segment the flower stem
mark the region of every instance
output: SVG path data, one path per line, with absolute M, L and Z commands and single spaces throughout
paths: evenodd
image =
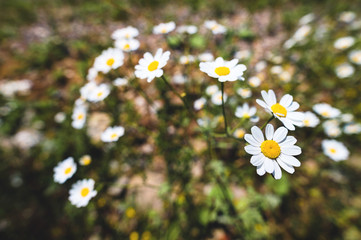
M 264 123 L 264 124 L 261 128 L 261 130 L 263 130 L 265 126 L 269 123 L 275 118 L 273 114 L 268 120 L 268 121 Z
M 225 132 L 227 136 L 229 135 L 228 130 L 227 120 L 225 111 L 224 100 L 224 82 L 221 82 L 221 86 L 222 100 L 222 110 L 224 121 L 225 128 Z
M 184 98 L 177 92 L 176 91 L 172 85 L 168 82 L 164 76 L 163 74 L 161 77 L 161 78 L 165 84 L 169 87 L 169 89 L 181 99 L 185 108 L 189 111 L 192 116 L 193 116 L 193 114 L 190 110 L 188 104 Z

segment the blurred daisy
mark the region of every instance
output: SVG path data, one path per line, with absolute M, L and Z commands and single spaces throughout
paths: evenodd
M 306 37 L 310 35 L 312 29 L 311 26 L 307 25 L 303 25 L 297 29 L 292 38 L 297 42 L 303 41 Z
M 244 129 L 240 128 L 239 128 L 235 130 L 233 134 L 234 137 L 239 138 L 240 138 L 240 139 L 244 137 L 245 133 L 246 133 Z
M 352 120 L 353 122 L 354 116 L 350 113 L 344 113 L 346 114 L 342 114 L 341 117 L 341 121 L 347 123 L 351 122 Z
M 304 127 L 313 127 L 313 128 L 317 126 L 320 122 L 320 121 L 317 116 L 313 113 L 309 111 L 308 111 L 304 113 L 304 117 L 303 124 Z
M 216 21 L 212 20 L 209 20 L 205 21 L 204 25 L 206 28 L 211 30 L 213 34 L 223 34 L 228 30 L 222 25 L 217 23 Z
M 123 39 L 131 39 L 138 36 L 139 34 L 139 30 L 131 26 L 128 26 L 128 27 L 120 29 L 114 31 L 111 36 L 114 40 Z
M 63 112 L 59 112 L 54 116 L 54 120 L 56 123 L 60 123 L 64 122 L 64 121 L 66 118 L 66 114 Z
M 234 59 L 230 61 L 225 61 L 222 57 L 218 57 L 215 61 L 209 62 L 202 62 L 199 64 L 200 68 L 201 71 L 207 73 L 210 77 L 217 78 L 219 79 L 217 80 L 221 82 L 230 81 L 235 81 L 239 79 L 240 77 L 243 81 L 244 79 L 242 76 L 244 71 L 247 69 L 245 65 L 241 64 L 236 64 L 238 63 L 238 59 Z
M 324 154 L 333 160 L 337 162 L 342 160 L 346 160 L 349 156 L 349 152 L 347 148 L 344 145 L 344 144 L 335 140 L 323 140 L 322 142 L 322 146 Z
M 359 123 L 349 123 L 345 125 L 343 129 L 344 133 L 349 134 L 357 134 L 361 133 L 361 124 Z
M 117 78 L 113 81 L 113 85 L 118 86 L 116 87 L 124 86 L 128 84 L 128 80 L 124 78 Z
M 354 74 L 354 70 L 355 71 L 353 66 L 347 63 L 343 63 L 345 64 L 342 64 L 336 67 L 336 75 L 340 78 L 346 78 L 352 76 Z
M 98 191 L 94 190 L 94 185 L 95 183 L 93 179 L 84 179 L 78 181 L 74 184 L 72 186 L 70 191 L 69 192 L 69 199 L 72 205 L 74 205 L 79 208 L 79 207 L 83 207 L 87 205 L 90 199 L 96 196 Z
M 101 136 L 101 140 L 104 142 L 113 142 L 117 141 L 120 137 L 124 135 L 124 127 L 120 126 L 116 126 L 112 127 L 109 127 L 103 132 Z
M 212 95 L 211 98 L 212 103 L 216 105 L 222 105 L 222 92 L 220 91 L 218 91 Z M 225 92 L 224 94 L 224 101 L 225 103 L 227 99 L 227 95 Z
M 269 90 L 268 93 L 263 90 L 261 93 L 264 101 L 257 99 L 256 102 L 267 110 L 273 113 L 274 117 L 278 118 L 289 130 L 295 130 L 294 125 L 298 126 L 302 126 L 304 118 L 304 113 L 300 112 L 294 112 L 299 108 L 299 104 L 293 101 L 293 97 L 291 95 L 287 94 L 282 97 L 278 104 L 275 94 L 273 90 Z
M 184 84 L 187 80 L 187 78 L 182 74 L 178 72 L 178 74 L 177 72 L 174 76 L 173 74 L 172 82 L 176 84 Z
M 235 53 L 235 58 L 239 59 L 241 61 L 249 59 L 251 56 L 251 51 L 249 50 L 242 50 Z
M 255 64 L 255 70 L 256 72 L 260 72 L 264 70 L 267 66 L 267 62 L 263 60 L 258 62 Z
M 181 25 L 183 26 L 179 26 L 177 29 L 177 32 L 181 33 L 194 34 L 197 32 L 198 28 L 196 26 L 192 25 Z
M 209 62 L 214 60 L 214 57 L 212 53 L 206 52 L 205 53 L 199 54 L 198 57 L 199 61 L 205 62 Z
M 353 12 L 349 11 L 345 11 L 341 13 L 339 17 L 339 20 L 343 22 L 348 23 L 352 22 L 356 17 L 356 14 Z
M 195 110 L 199 110 L 203 108 L 206 103 L 207 100 L 203 97 L 202 97 L 198 99 L 194 102 L 194 108 Z
M 100 56 L 96 57 L 95 61 L 94 62 L 93 68 L 105 74 L 109 72 L 110 70 L 115 69 L 123 65 L 124 56 L 122 50 L 114 48 L 107 48 L 109 49 L 103 51 Z
M 299 160 L 294 157 L 295 156 L 301 154 L 301 148 L 294 145 L 297 140 L 292 136 L 287 136 L 288 131 L 285 127 L 281 127 L 274 131 L 274 128 L 271 124 L 267 124 L 265 132 L 266 138 L 265 140 L 263 133 L 256 125 L 251 128 L 251 134 L 246 134 L 244 138 L 250 145 L 245 146 L 245 151 L 254 156 L 252 156 L 250 161 L 252 165 L 257 167 L 257 174 L 261 176 L 265 174 L 266 172 L 272 174 L 275 179 L 280 179 L 282 176 L 281 167 L 289 173 L 294 174 L 294 167 L 299 167 L 301 164 Z
M 355 41 L 353 37 L 349 36 L 345 37 L 344 37 L 337 39 L 334 43 L 334 48 L 341 50 L 344 50 L 350 47 L 354 44 Z
M 79 164 L 83 166 L 86 166 L 90 164 L 92 160 L 90 156 L 91 155 L 86 155 L 82 156 L 79 160 Z
M 290 82 L 292 78 L 292 74 L 290 72 L 286 71 L 282 71 L 281 75 L 280 73 L 279 76 L 280 81 L 281 81 L 285 83 L 286 83 Z
M 300 18 L 299 23 L 301 25 L 305 25 L 311 23 L 313 20 L 314 22 L 315 16 L 313 13 L 308 13 L 310 14 L 304 15 L 304 16 Z
M 71 122 L 72 127 L 76 129 L 80 129 L 83 128 L 86 121 L 87 110 L 86 107 L 82 106 L 76 106 L 73 111 L 72 118 L 72 124 Z
M 361 50 L 354 50 L 350 52 L 348 56 L 351 62 L 358 65 L 361 65 Z
M 270 71 L 271 73 L 276 75 L 280 75 L 283 71 L 283 70 L 282 66 L 277 65 L 272 67 L 271 66 Z
M 256 87 L 260 86 L 261 82 L 262 82 L 260 78 L 256 76 L 253 76 L 249 78 L 248 81 L 249 85 L 252 87 Z
M 54 181 L 57 182 L 61 184 L 65 182 L 65 181 L 73 176 L 77 169 L 77 167 L 72 157 L 68 157 L 68 158 L 58 163 L 56 167 L 54 169 Z
M 168 60 L 169 60 L 170 53 L 171 52 L 167 51 L 163 53 L 163 49 L 159 48 L 156 53 L 154 57 L 148 52 L 145 53 L 142 59 L 139 60 L 139 64 L 135 66 L 136 71 L 135 72 L 136 77 L 143 79 L 147 78 L 147 82 L 151 82 L 155 77 L 160 77 L 164 74 L 162 68 L 166 65 Z
M 340 136 L 342 133 L 341 129 L 337 120 L 333 119 L 334 120 L 329 120 L 325 121 L 322 125 L 325 133 L 327 136 L 334 138 Z
M 195 60 L 196 60 L 194 56 L 190 55 L 185 55 L 181 56 L 179 60 L 181 64 L 187 64 L 195 62 Z
M 135 39 L 119 39 L 115 41 L 115 47 L 121 49 L 122 51 L 129 52 L 134 51 L 138 49 L 140 45 L 139 41 Z
M 333 107 L 326 103 L 318 103 L 320 104 L 316 104 L 313 106 L 313 110 L 318 114 L 326 118 L 334 118 L 338 117 L 341 113 L 339 109 Z
M 174 30 L 176 26 L 174 22 L 172 21 L 173 22 L 163 23 L 158 24 L 160 25 L 154 26 L 153 31 L 154 34 L 166 34 Z
M 81 86 L 80 91 L 81 99 L 85 99 L 84 100 L 89 98 L 90 94 L 97 86 L 98 85 L 94 82 L 92 81 L 90 82 L 89 82 L 82 87 Z
M 110 88 L 108 84 L 102 83 L 94 88 L 89 94 L 88 99 L 91 102 L 98 102 L 104 100 L 110 93 Z
M 236 92 L 238 95 L 245 99 L 251 97 L 252 95 L 252 91 L 248 88 L 238 88 Z
M 96 69 L 92 67 L 92 68 L 89 69 L 86 77 L 88 81 L 94 81 L 98 75 L 98 73 L 97 69 Z
M 219 89 L 217 85 L 211 85 L 207 87 L 205 91 L 207 95 L 211 96 L 212 95 L 219 91 Z
M 259 117 L 255 115 L 256 113 L 256 108 L 254 107 L 249 107 L 248 103 L 244 103 L 243 106 L 238 106 L 236 109 L 235 116 L 239 118 L 250 119 L 250 121 L 254 122 L 258 122 L 259 118 Z

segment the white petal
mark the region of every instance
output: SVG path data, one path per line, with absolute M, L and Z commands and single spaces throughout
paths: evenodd
M 261 153 L 261 151 L 260 147 L 256 147 L 251 145 L 246 145 L 248 146 L 244 146 L 246 147 L 244 148 L 246 152 L 252 155 L 256 155 Z
M 291 120 L 302 121 L 304 120 L 304 113 L 302 112 L 289 112 L 287 115 L 287 117 L 291 119 Z
M 267 141 L 268 140 L 272 140 L 274 135 L 274 129 L 273 125 L 269 124 L 267 124 L 265 132 L 266 136 Z
M 258 148 L 261 144 L 261 143 L 254 139 L 254 137 L 250 134 L 246 134 L 244 137 L 245 140 L 250 144 L 254 146 L 258 146 Z
M 293 97 L 289 94 L 287 94 L 283 96 L 280 101 L 280 104 L 286 108 L 290 106 L 293 100 Z
M 278 180 L 279 178 L 280 180 L 282 176 L 282 172 L 279 166 L 276 161 L 273 161 L 274 167 L 274 172 L 271 174 L 275 177 L 274 178 Z
M 288 155 L 292 155 L 292 156 L 301 154 L 301 152 L 302 152 L 300 147 L 296 146 L 292 146 L 282 147 L 281 145 L 281 152 L 284 154 Z
M 264 157 L 264 165 L 266 172 L 271 173 L 275 170 L 274 169 L 273 160 L 270 159 L 266 157 Z
M 287 136 L 285 140 L 278 144 L 281 146 L 285 146 L 283 147 L 290 146 L 294 145 L 297 141 L 297 139 L 295 137 L 291 136 Z
M 292 125 L 292 121 L 286 118 L 278 118 L 284 125 L 287 129 L 292 131 L 296 129 L 295 128 L 293 124 Z
M 270 106 L 271 106 L 277 103 L 277 100 L 275 94 L 273 90 L 269 90 L 268 92 L 268 96 L 270 101 Z
M 292 156 L 289 156 L 281 153 L 280 158 L 281 156 L 281 160 L 287 164 L 292 166 L 297 167 L 301 166 L 301 164 L 299 160 Z
M 285 127 L 281 127 L 277 129 L 274 134 L 273 139 L 275 141 L 278 143 L 283 141 L 286 138 L 288 131 Z
M 256 101 L 261 107 L 266 108 L 267 108 L 267 104 L 263 101 L 258 99 L 256 99 Z
M 285 109 L 289 112 L 294 111 L 298 109 L 299 108 L 299 104 L 296 102 L 292 102 L 292 104 L 287 108 Z
M 253 126 L 251 129 L 252 134 L 255 139 L 256 140 L 261 143 L 264 141 L 264 137 L 262 131 L 257 126 Z
M 273 105 L 270 100 L 268 93 L 266 91 L 262 90 L 261 93 L 262 96 L 264 100 L 267 105 L 272 106 Z
M 263 154 L 260 154 L 252 156 L 250 161 L 253 166 L 257 166 L 262 165 L 264 161 L 263 156 L 264 158 Z
M 263 164 L 258 166 L 256 171 L 259 176 L 263 176 L 265 173 L 264 165 Z
M 287 172 L 291 174 L 293 174 L 295 171 L 293 167 L 287 164 L 283 161 L 281 160 L 283 159 L 277 158 L 277 161 L 280 166 Z

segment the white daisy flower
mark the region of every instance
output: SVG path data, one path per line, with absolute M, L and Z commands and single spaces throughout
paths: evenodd
M 110 93 L 110 86 L 107 84 L 104 83 L 97 86 L 89 93 L 88 100 L 91 102 L 98 102 L 104 100 Z
M 90 164 L 92 160 L 90 155 L 86 155 L 82 156 L 79 160 L 79 164 L 83 166 L 86 166 Z
M 282 82 L 286 83 L 290 82 L 292 78 L 292 74 L 291 73 L 287 71 L 283 71 L 280 75 L 279 73 L 279 77 Z
M 340 78 L 346 78 L 352 76 L 354 74 L 354 70 L 355 71 L 353 66 L 347 63 L 345 63 L 337 66 L 335 72 L 336 70 L 336 75 Z
M 345 11 L 341 13 L 339 17 L 339 20 L 343 22 L 348 23 L 352 22 L 356 17 L 356 14 L 353 12 L 349 11 Z
M 222 92 L 220 91 L 218 91 L 212 95 L 211 98 L 212 103 L 216 105 L 222 105 Z M 225 92 L 224 94 L 224 101 L 225 103 L 227 99 L 227 95 Z
M 313 113 L 309 111 L 308 111 L 304 113 L 304 117 L 303 124 L 304 127 L 313 127 L 313 128 L 317 126 L 320 122 L 319 118 Z
M 119 87 L 124 86 L 128 84 L 128 80 L 125 78 L 117 78 L 113 81 L 113 85 Z
M 69 157 L 67 158 L 61 162 L 60 161 L 54 169 L 54 181 L 59 183 L 61 184 L 65 182 L 65 181 L 73 176 L 77 169 L 77 167 L 72 157 Z
M 311 23 L 313 20 L 314 22 L 315 16 L 313 13 L 308 13 L 310 14 L 305 15 L 302 17 L 301 17 L 299 21 L 299 25 L 305 25 Z
M 114 44 L 116 48 L 118 48 L 125 52 L 129 52 L 134 51 L 138 49 L 140 45 L 140 42 L 138 40 L 134 39 L 117 39 Z
M 278 118 L 289 130 L 295 130 L 295 126 L 303 126 L 304 113 L 300 112 L 294 112 L 299 108 L 299 104 L 297 102 L 293 101 L 293 97 L 291 95 L 287 94 L 282 97 L 279 103 L 277 103 L 276 95 L 272 89 L 267 92 L 263 90 L 261 93 L 264 101 L 257 99 L 256 102 L 267 110 L 273 113 L 274 117 Z
M 260 72 L 266 68 L 267 66 L 267 62 L 263 60 L 258 62 L 254 65 L 256 66 L 254 67 L 256 72 Z
M 333 107 L 326 103 L 318 103 L 320 104 L 316 104 L 313 106 L 313 110 L 318 114 L 324 117 L 325 118 L 335 118 L 339 116 L 340 116 L 341 113 L 339 109 Z
M 131 26 L 128 26 L 128 27 L 120 29 L 115 30 L 112 34 L 111 36 L 113 40 L 122 39 L 131 39 L 138 36 L 139 34 L 139 30 Z
M 297 42 L 303 41 L 306 37 L 310 35 L 312 29 L 311 26 L 307 25 L 303 25 L 297 29 L 292 38 Z
M 354 118 L 354 116 L 350 113 L 344 113 L 346 114 L 342 114 L 341 117 L 341 121 L 347 123 L 352 122 Z
M 251 97 L 252 95 L 252 91 L 248 88 L 238 88 L 236 91 L 236 93 L 240 96 L 245 99 Z
M 165 23 L 160 23 L 159 25 L 155 26 L 154 25 L 153 32 L 155 34 L 166 34 L 174 30 L 176 26 L 174 22 L 172 20 L 171 22 Z
M 196 60 L 194 56 L 190 55 L 185 55 L 181 56 L 179 60 L 181 64 L 187 64 L 195 62 L 195 60 Z
M 219 79 L 217 80 L 221 82 L 230 81 L 235 81 L 239 79 L 240 77 L 243 81 L 244 79 L 242 76 L 244 71 L 247 69 L 245 65 L 241 64 L 236 64 L 238 63 L 238 59 L 234 59 L 230 61 L 225 61 L 222 57 L 218 57 L 215 61 L 209 62 L 202 62 L 199 64 L 200 68 L 201 71 L 207 73 L 210 77 L 217 78 Z
M 163 49 L 159 48 L 156 53 L 154 57 L 148 52 L 145 53 L 142 59 L 139 60 L 139 64 L 135 66 L 136 71 L 135 72 L 136 77 L 143 79 L 147 78 L 147 82 L 151 82 L 155 77 L 160 77 L 164 74 L 162 68 L 166 65 L 168 60 L 169 60 L 170 53 L 171 52 L 167 51 L 163 53 Z
M 241 61 L 249 59 L 251 56 L 251 51 L 249 50 L 240 50 L 242 51 L 237 51 L 235 54 L 235 58 L 239 59 Z
M 301 148 L 294 145 L 297 140 L 292 136 L 287 136 L 288 131 L 285 127 L 281 127 L 274 131 L 274 128 L 271 124 L 267 124 L 265 132 L 266 140 L 264 137 L 263 133 L 256 125 L 251 128 L 251 134 L 246 134 L 244 138 L 250 145 L 245 146 L 245 151 L 254 156 L 252 156 L 250 161 L 252 165 L 257 167 L 257 174 L 261 176 L 265 174 L 266 172 L 272 174 L 275 179 L 280 179 L 282 176 L 281 167 L 289 173 L 294 174 L 294 167 L 299 167 L 301 164 L 299 160 L 294 157 L 295 156 L 301 154 Z
M 348 56 L 351 62 L 358 65 L 361 65 L 361 50 L 354 50 L 350 52 Z
M 107 48 L 109 49 L 103 51 L 100 56 L 96 57 L 93 67 L 94 68 L 98 71 L 99 71 L 105 74 L 109 72 L 110 70 L 115 69 L 123 65 L 124 56 L 123 52 L 119 49 L 113 48 Z
M 198 57 L 199 61 L 204 62 L 209 62 L 214 60 L 214 57 L 212 53 L 206 52 L 205 53 L 199 54 Z
M 113 127 L 109 127 L 103 132 L 101 136 L 101 140 L 104 142 L 114 142 L 118 140 L 119 138 L 120 137 L 124 135 L 124 127 L 120 126 L 115 126 Z
M 239 138 L 240 138 L 240 139 L 244 137 L 245 133 L 246 133 L 244 129 L 240 128 L 239 128 L 235 130 L 233 134 L 234 137 Z
M 338 137 L 342 134 L 342 133 L 341 129 L 339 125 L 340 124 L 337 120 L 333 119 L 334 120 L 329 120 L 325 121 L 322 125 L 325 133 L 326 135 L 333 138 Z
M 184 84 L 187 80 L 187 78 L 182 74 L 178 72 L 178 74 L 177 72 L 174 76 L 173 74 L 172 81 L 173 83 L 178 84 Z
M 283 45 L 283 46 L 285 49 L 289 49 L 293 47 L 297 42 L 294 38 L 289 38 L 291 39 L 286 40 Z
M 207 99 L 206 101 L 206 98 L 202 97 L 198 99 L 194 102 L 194 109 L 198 111 L 199 110 L 203 108 L 206 103 Z
M 280 75 L 283 71 L 283 70 L 282 66 L 277 65 L 272 67 L 271 66 L 270 71 L 271 73 L 276 75 Z
M 88 71 L 88 75 L 87 73 L 86 79 L 89 81 L 94 81 L 98 75 L 98 73 L 97 69 L 96 69 L 92 67 L 92 69 L 91 67 Z
M 248 81 L 249 85 L 252 87 L 256 87 L 260 86 L 261 82 L 262 82 L 260 78 L 256 76 L 253 76 L 249 78 Z
M 337 162 L 340 161 L 345 160 L 349 157 L 349 153 L 348 149 L 344 146 L 344 144 L 335 140 L 323 140 L 322 142 L 322 146 L 324 154 L 333 160 Z
M 61 123 L 65 121 L 66 117 L 66 114 L 63 112 L 58 112 L 54 117 L 54 121 L 57 123 Z
M 361 133 L 361 124 L 359 123 L 349 123 L 345 125 L 343 129 L 344 133 L 349 134 L 357 134 Z
M 259 118 L 259 117 L 255 115 L 257 110 L 256 109 L 255 107 L 249 107 L 248 103 L 244 103 L 243 106 L 238 106 L 236 109 L 235 116 L 239 118 L 251 119 L 249 120 L 253 122 L 258 122 Z
M 196 26 L 192 25 L 181 25 L 183 26 L 179 26 L 177 29 L 177 32 L 184 34 L 184 33 L 191 34 L 195 34 L 198 30 L 198 28 Z
M 204 25 L 206 28 L 211 30 L 213 34 L 223 34 L 227 31 L 226 27 L 220 24 L 219 24 L 214 20 L 209 20 L 205 21 Z
M 93 179 L 82 179 L 84 180 L 80 180 L 73 184 L 69 192 L 69 201 L 70 201 L 72 205 L 74 205 L 79 208 L 88 205 L 89 200 L 97 195 L 97 191 L 95 190 L 94 189 L 94 185 L 95 183 Z
M 345 37 L 344 37 L 337 39 L 334 43 L 334 48 L 341 50 L 344 50 L 350 47 L 354 44 L 355 40 L 353 37 L 349 36 Z
M 79 105 L 81 106 L 76 106 L 73 111 L 72 118 L 72 127 L 76 129 L 80 129 L 83 128 L 86 121 L 87 110 L 85 106 Z
M 82 87 L 81 86 L 80 91 L 81 99 L 88 99 L 92 91 L 96 88 L 97 88 L 97 84 L 95 82 L 91 81 L 92 82 L 89 82 Z
M 205 91 L 207 95 L 211 96 L 217 92 L 219 91 L 219 89 L 217 85 L 211 85 L 207 87 Z

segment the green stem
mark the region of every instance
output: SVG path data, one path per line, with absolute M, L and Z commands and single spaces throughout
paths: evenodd
M 268 120 L 268 121 L 264 123 L 264 124 L 261 128 L 261 130 L 263 130 L 265 126 L 275 118 L 273 114 Z
M 224 82 L 221 82 L 221 86 L 222 100 L 222 111 L 224 120 L 225 130 L 226 135 L 229 136 L 228 129 L 227 120 L 225 111 L 224 100 Z

